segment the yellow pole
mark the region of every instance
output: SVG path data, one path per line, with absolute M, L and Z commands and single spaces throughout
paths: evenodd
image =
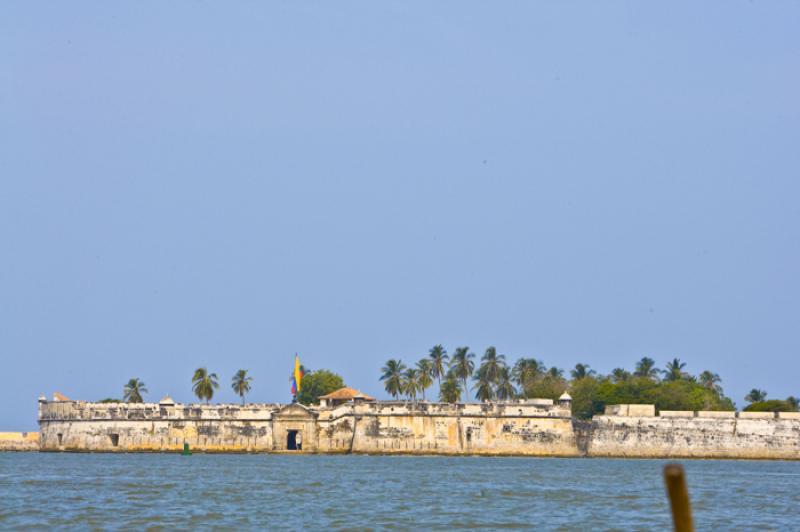
M 684 469 L 681 464 L 667 464 L 664 468 L 664 475 L 668 496 L 669 496 L 675 532 L 693 532 L 694 530 L 688 493 Z

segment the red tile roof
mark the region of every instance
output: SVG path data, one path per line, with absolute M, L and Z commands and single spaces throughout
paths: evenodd
M 355 389 L 348 387 L 344 387 L 326 395 L 320 396 L 320 399 L 349 400 L 355 398 L 360 398 L 369 401 L 374 401 L 374 398 L 367 395 Z

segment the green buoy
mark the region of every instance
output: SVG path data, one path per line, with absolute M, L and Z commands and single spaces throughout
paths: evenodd
M 192 455 L 189 444 L 188 442 L 184 442 L 183 450 L 181 454 L 183 456 L 188 456 Z

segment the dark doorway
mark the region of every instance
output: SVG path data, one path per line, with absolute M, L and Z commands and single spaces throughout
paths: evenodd
M 298 450 L 297 439 L 298 430 L 289 430 L 287 436 L 287 450 Z

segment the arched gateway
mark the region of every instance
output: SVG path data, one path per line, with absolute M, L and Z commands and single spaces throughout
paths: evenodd
M 275 450 L 300 451 L 315 451 L 316 430 L 318 413 L 298 403 L 294 403 L 284 406 L 272 415 L 272 425 Z

